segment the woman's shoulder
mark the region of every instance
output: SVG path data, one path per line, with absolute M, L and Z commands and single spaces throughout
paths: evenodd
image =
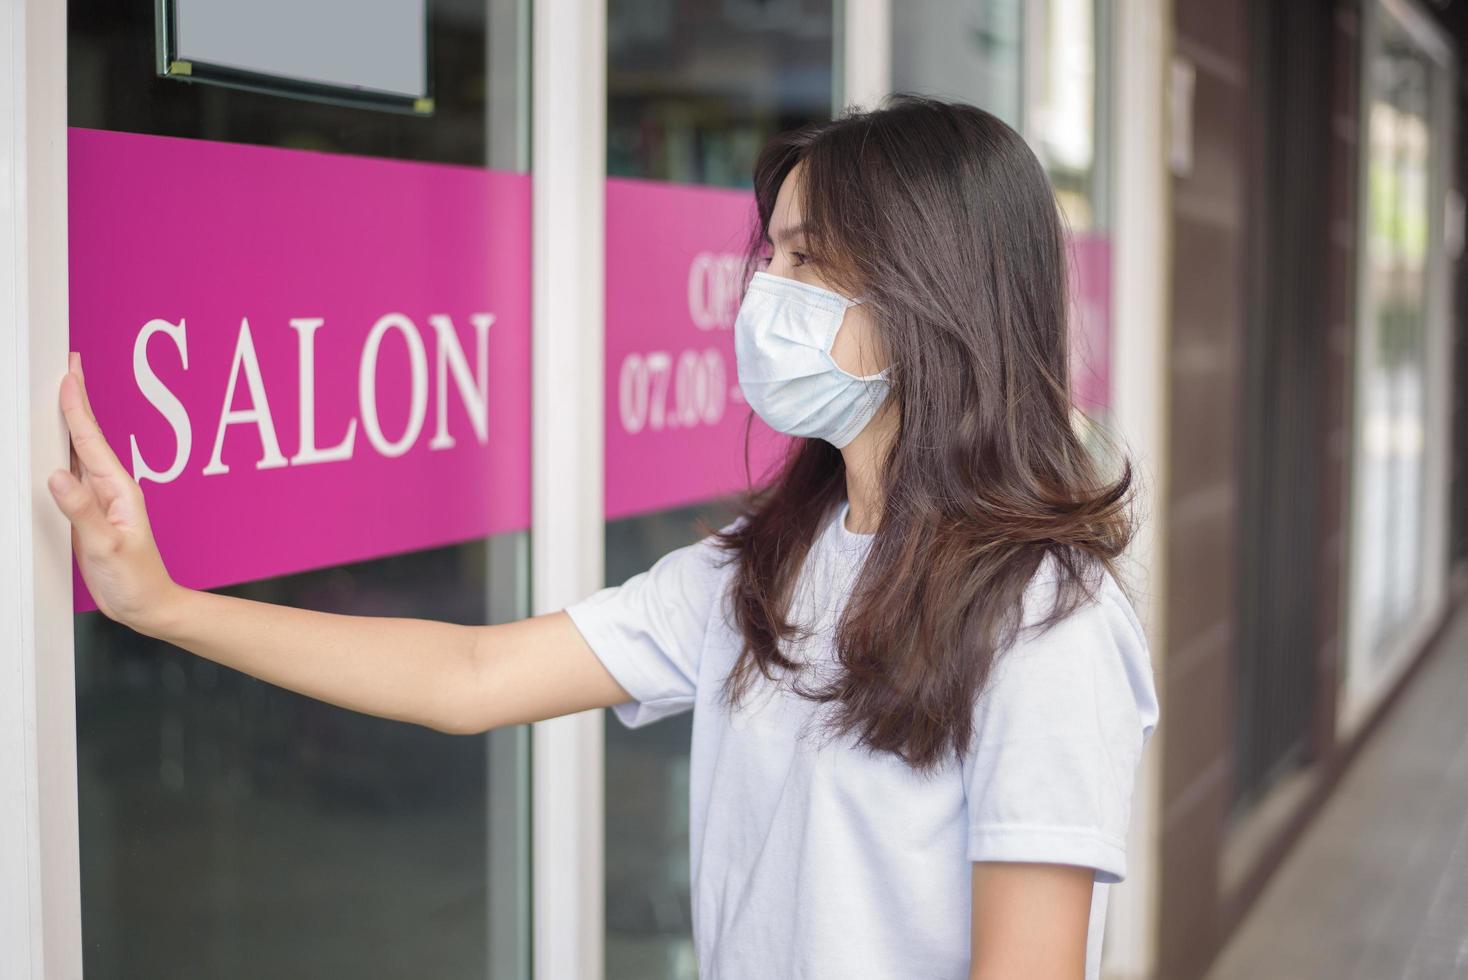
M 1100 674 L 1127 678 L 1140 700 L 1151 700 L 1154 677 L 1146 632 L 1125 587 L 1106 564 L 1094 559 L 1074 571 L 1048 554 L 1025 588 L 1021 621 L 1006 647 L 995 658 L 995 670 L 1049 677 L 1051 682 L 1089 682 Z
M 1026 587 L 1024 621 L 1013 643 L 996 658 L 994 686 L 999 692 L 1036 691 L 1044 698 L 1065 701 L 1065 690 L 1084 700 L 1109 703 L 1137 713 L 1146 738 L 1158 720 L 1155 668 L 1152 664 L 1146 634 L 1126 590 L 1110 569 L 1100 562 L 1089 567 L 1091 589 L 1074 592 L 1069 610 L 1055 617 L 1055 602 L 1061 584 L 1069 573 L 1059 561 L 1048 557 Z
M 1016 634 L 1016 646 L 1040 638 L 1058 629 L 1070 639 L 1086 633 L 1104 634 L 1127 646 L 1147 650 L 1146 633 L 1128 591 L 1111 567 L 1097 559 L 1091 558 L 1067 565 L 1055 551 L 1046 554 L 1024 589 L 1020 624 Z

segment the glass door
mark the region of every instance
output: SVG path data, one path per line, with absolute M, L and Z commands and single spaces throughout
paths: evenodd
M 73 332 L 103 428 L 124 463 L 131 456 L 169 567 L 184 585 L 337 613 L 490 623 L 528 616 L 527 526 L 518 512 L 528 481 L 528 366 L 528 218 L 518 210 L 528 169 L 524 5 L 514 0 L 439 0 L 407 5 L 402 56 L 416 59 L 431 96 L 403 102 L 340 99 L 341 91 L 225 68 L 208 79 L 160 53 L 182 22 L 225 8 L 248 12 L 275 53 L 315 15 L 339 16 L 342 6 L 72 0 L 68 36 Z M 89 607 L 74 615 L 83 948 L 88 978 L 529 976 L 528 738 L 522 729 L 460 737 L 357 714 L 272 687 L 121 627 Z M 383 32 L 339 20 L 331 34 L 341 47 Z M 151 214 L 148 257 L 134 265 L 129 244 Z M 330 50 L 301 50 L 305 65 L 331 61 Z M 367 295 L 380 302 L 364 320 L 353 303 Z M 383 235 L 379 247 L 349 240 L 365 231 Z

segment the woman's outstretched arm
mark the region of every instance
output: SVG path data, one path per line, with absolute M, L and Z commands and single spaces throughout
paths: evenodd
M 421 619 L 359 616 L 318 612 L 194 590 L 178 585 L 168 576 L 151 531 L 141 490 L 108 445 L 90 408 L 78 356 L 72 355 L 72 368 L 61 382 L 60 401 L 72 439 L 72 470 L 53 472 L 47 484 L 72 526 L 72 543 L 84 581 L 103 614 L 134 629 L 283 688 L 360 712 L 416 723 L 447 732 L 468 733 L 619 703 L 629 699 L 563 611 L 498 625 L 467 626 Z
M 420 724 L 445 732 L 467 734 L 619 703 L 629 698 L 596 657 L 564 611 L 509 623 L 485 626 L 467 626 L 429 620 L 333 614 L 176 587 L 178 591 L 156 618 L 139 630 L 211 660 L 304 695 L 364 713 Z

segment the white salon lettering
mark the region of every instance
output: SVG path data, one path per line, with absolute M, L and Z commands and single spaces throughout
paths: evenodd
M 154 319 L 145 324 L 135 341 L 133 353 L 133 370 L 140 393 L 165 419 L 173 430 L 175 441 L 175 457 L 165 471 L 155 471 L 145 462 L 135 435 L 130 435 L 134 479 L 140 483 L 145 479 L 167 484 L 178 477 L 186 466 L 192 445 L 191 421 L 181 401 L 161 382 L 147 358 L 148 341 L 155 334 L 162 333 L 172 340 L 178 351 L 183 369 L 188 369 L 185 320 L 181 317 L 176 325 L 164 319 Z
M 324 323 L 323 318 L 292 318 L 289 325 L 298 332 L 299 438 L 299 449 L 290 459 L 291 465 L 299 465 L 351 459 L 355 440 L 357 421 L 354 417 L 349 421 L 345 437 L 339 444 L 328 449 L 319 449 L 316 444 L 314 342 L 315 333 Z
M 451 448 L 456 444 L 447 427 L 447 388 L 446 371 L 452 366 L 455 384 L 479 442 L 488 442 L 488 331 L 494 320 L 493 314 L 473 314 L 470 319 L 476 334 L 476 372 L 472 378 L 452 320 L 447 315 L 435 314 L 428 318 L 436 333 L 438 346 L 437 367 L 437 425 L 435 434 L 429 443 L 429 449 Z
M 731 253 L 699 252 L 690 262 L 687 281 L 687 295 L 689 316 L 695 327 L 701 330 L 728 329 L 732 328 L 740 298 L 740 287 L 743 264 L 742 256 Z
M 241 318 L 209 460 L 200 473 L 207 476 L 228 474 L 230 468 L 223 460 L 224 443 L 233 426 L 254 425 L 262 451 L 254 466 L 257 470 L 351 460 L 356 452 L 359 423 L 368 444 L 383 457 L 394 458 L 406 454 L 424 434 L 430 392 L 429 353 L 417 324 L 405 313 L 391 311 L 378 318 L 367 335 L 357 359 L 357 405 L 335 444 L 319 446 L 316 353 L 318 335 L 327 325 L 323 317 L 292 317 L 287 324 L 296 333 L 297 447 L 288 459 L 281 451 L 266 372 L 262 366 L 248 319 Z M 455 390 L 477 444 L 489 443 L 489 332 L 496 315 L 477 311 L 468 316 L 475 335 L 472 364 L 449 314 L 428 314 L 434 342 L 434 426 L 428 449 L 452 449 L 458 444 L 450 430 L 450 386 Z M 129 434 L 134 479 L 166 483 L 176 480 L 187 469 L 192 449 L 192 419 L 182 400 L 163 382 L 149 356 L 157 356 L 157 346 L 148 343 L 155 334 L 164 334 L 177 350 L 182 370 L 190 371 L 185 318 L 175 322 L 157 317 L 144 324 L 133 344 L 133 375 L 140 394 L 167 422 L 173 433 L 172 459 L 164 470 L 149 465 L 137 434 Z M 378 408 L 377 375 L 380 360 L 389 377 L 406 367 L 409 401 L 400 436 L 388 438 Z M 150 444 L 148 454 L 157 461 L 166 450 Z M 403 345 L 383 344 L 391 332 L 401 336 Z M 242 406 L 235 407 L 236 391 L 243 379 Z
M 242 318 L 222 410 L 219 417 L 213 451 L 209 463 L 202 471 L 204 475 L 222 474 L 228 472 L 228 466 L 221 461 L 224 438 L 229 426 L 237 424 L 255 423 L 262 444 L 263 456 L 256 464 L 256 469 L 276 468 L 286 466 L 288 462 L 281 452 L 247 318 Z M 242 366 L 249 391 L 250 405 L 244 409 L 232 408 L 237 381 Z
M 379 318 L 369 333 L 359 365 L 359 405 L 364 429 L 369 440 L 381 455 L 391 458 L 403 455 L 416 440 L 421 430 L 426 413 L 427 397 L 427 360 L 421 336 L 411 320 L 401 313 L 388 313 Z M 376 369 L 382 341 L 389 330 L 397 330 L 406 342 L 409 359 L 410 403 L 407 422 L 403 433 L 396 442 L 388 440 L 382 432 L 376 404 Z

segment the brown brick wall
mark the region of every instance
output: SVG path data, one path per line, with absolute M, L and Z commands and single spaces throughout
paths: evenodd
M 1163 679 L 1164 709 L 1173 720 L 1163 747 L 1159 976 L 1169 980 L 1199 976 L 1217 947 L 1221 935 L 1218 890 L 1219 859 L 1230 777 L 1232 717 L 1231 691 L 1236 541 L 1236 459 L 1243 324 L 1246 147 L 1242 136 L 1247 126 L 1246 7 L 1242 0 L 1176 0 L 1174 55 L 1192 62 L 1195 71 L 1192 172 L 1173 178 L 1171 323 L 1172 333 L 1168 365 L 1171 407 L 1166 532 L 1168 651 Z
M 1221 894 L 1220 870 L 1232 776 L 1235 573 L 1238 566 L 1238 449 L 1243 356 L 1250 110 L 1247 0 L 1176 0 L 1174 53 L 1195 66 L 1193 171 L 1173 178 L 1171 336 L 1168 366 L 1172 412 L 1166 529 L 1168 651 L 1162 682 L 1165 713 L 1173 720 L 1163 747 L 1160 925 L 1157 976 L 1166 980 L 1201 978 L 1268 870 L 1261 865 L 1236 897 Z M 1316 618 L 1318 691 L 1315 742 L 1321 758 L 1331 754 L 1338 655 L 1350 343 L 1353 334 L 1356 101 L 1356 1 L 1341 0 L 1333 24 L 1333 101 L 1331 199 L 1333 233 L 1320 243 L 1328 251 L 1329 326 L 1321 423 L 1320 604 Z M 1265 860 L 1278 856 L 1279 846 L 1266 848 Z

